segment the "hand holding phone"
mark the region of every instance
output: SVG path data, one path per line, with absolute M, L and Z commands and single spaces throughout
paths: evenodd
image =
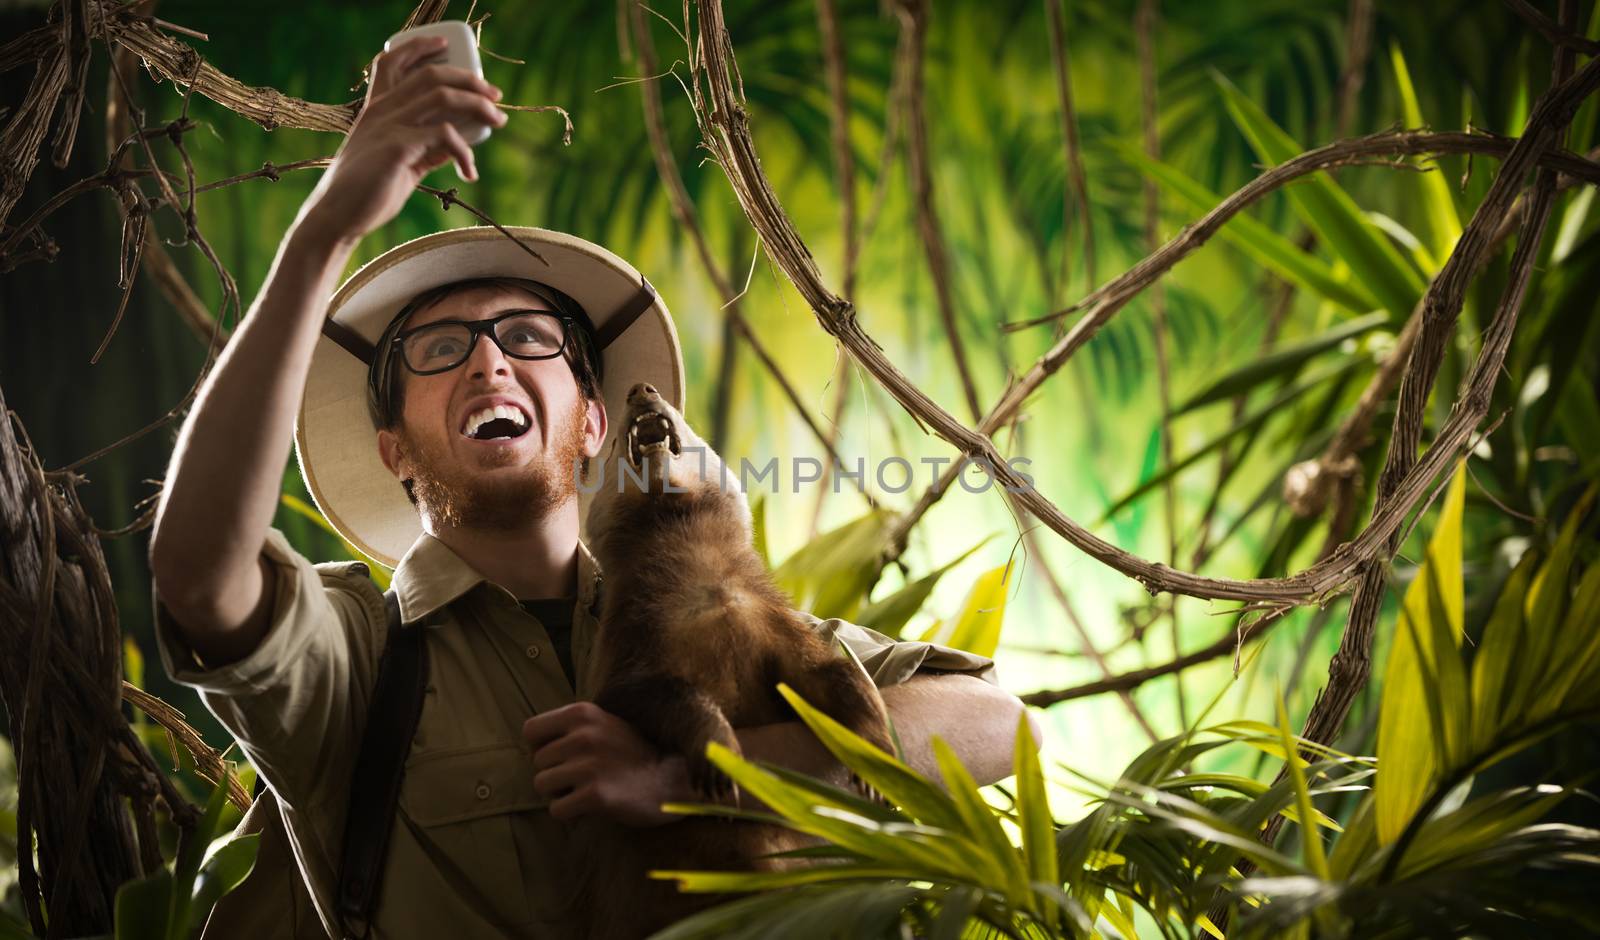
M 369 232 L 391 220 L 426 175 L 446 162 L 453 162 L 462 181 L 478 179 L 472 142 L 484 140 L 491 127 L 502 126 L 508 118 L 496 105 L 502 92 L 483 79 L 469 28 L 461 22 L 452 41 L 449 29 L 418 37 L 403 34 L 373 60 L 367 95 L 345 140 L 303 210 L 301 222 L 308 234 L 327 244 L 352 246 Z M 454 47 L 467 56 L 467 67 L 454 65 L 449 58 Z M 434 24 L 427 28 L 448 27 L 452 24 Z
M 442 64 L 470 71 L 479 78 L 484 77 L 475 34 L 465 21 L 453 20 L 433 23 L 402 31 L 391 36 L 385 44 L 384 51 L 388 52 L 396 46 L 412 39 L 426 37 L 443 37 L 449 44 L 442 52 L 421 61 L 416 65 Z M 453 122 L 465 141 L 473 146 L 490 137 L 491 129 L 486 123 Z

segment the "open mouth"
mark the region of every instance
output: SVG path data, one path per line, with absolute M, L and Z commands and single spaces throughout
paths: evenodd
M 669 418 L 665 415 L 653 412 L 646 412 L 634 418 L 629 427 L 627 436 L 629 457 L 635 467 L 641 466 L 645 455 L 652 453 L 660 454 L 670 452 L 674 457 L 681 454 L 681 444 Z
M 468 416 L 461 430 L 462 435 L 470 439 L 479 441 L 502 440 L 511 440 L 524 435 L 532 424 L 527 414 L 515 405 L 497 405 L 476 411 Z

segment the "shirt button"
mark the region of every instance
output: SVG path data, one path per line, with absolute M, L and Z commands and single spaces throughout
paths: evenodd
M 491 788 L 485 781 L 478 781 L 475 791 L 475 796 L 480 800 L 484 800 L 489 798 L 492 792 Z
M 536 645 L 530 645 L 525 649 L 526 656 L 530 659 L 537 659 L 540 654 L 540 648 Z

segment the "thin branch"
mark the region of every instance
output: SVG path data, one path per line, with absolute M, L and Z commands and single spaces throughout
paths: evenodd
M 216 355 L 227 341 L 230 331 L 216 318 L 199 298 L 165 248 L 148 219 L 150 207 L 137 186 L 129 185 L 117 201 L 118 211 L 123 214 L 125 226 L 137 208 L 145 220 L 139 270 L 148 274 L 184 324 L 208 350 L 208 355 Z M 114 154 L 108 170 L 132 173 L 140 171 L 124 169 L 121 158 L 131 146 L 130 136 L 134 119 L 130 102 L 126 102 L 115 92 L 134 66 L 134 55 L 126 49 L 119 48 L 112 51 L 110 68 L 118 74 L 108 77 L 105 99 L 107 150 Z M 129 270 L 127 290 L 138 273 Z M 206 191 L 214 186 L 200 186 L 196 192 Z M 114 141 L 126 142 L 112 147 Z
M 666 132 L 658 86 L 653 82 L 640 82 L 640 87 L 647 131 L 656 165 L 675 217 L 689 235 L 704 269 L 725 303 L 724 309 L 731 323 L 775 381 L 834 463 L 842 465 L 842 460 L 825 433 L 810 414 L 799 394 L 743 315 L 736 291 L 725 273 L 712 256 L 692 201 L 679 173 Z M 633 50 L 643 74 L 654 74 L 659 66 L 641 5 L 633 0 L 621 0 L 625 21 L 618 34 L 631 36 Z M 870 505 L 876 505 L 862 480 L 854 480 L 858 490 Z
M 1140 0 L 1136 10 L 1134 29 L 1140 77 L 1141 133 L 1145 154 L 1152 160 L 1160 160 L 1160 146 L 1157 122 L 1157 89 L 1154 38 L 1158 0 Z M 1160 417 L 1161 461 L 1163 470 L 1174 464 L 1169 359 L 1167 349 L 1168 328 L 1164 288 L 1158 281 L 1150 289 Z M 1154 179 L 1147 177 L 1144 183 L 1144 233 L 1147 251 L 1159 249 L 1160 190 Z M 1178 563 L 1178 529 L 1176 481 L 1169 473 L 1163 487 L 1168 547 L 1167 562 L 1175 568 Z M 1167 606 L 1173 656 L 1180 655 L 1181 645 L 1177 600 L 1175 596 Z M 1175 679 L 1176 704 L 1180 727 L 1188 727 L 1187 711 L 1182 676 Z
M 1219 450 L 1216 478 L 1196 529 L 1197 539 L 1189 564 L 1192 569 L 1199 570 L 1209 558 L 1214 548 L 1211 532 L 1216 512 L 1220 508 L 1222 493 L 1233 472 L 1236 461 L 1242 458 L 1248 442 L 1242 442 L 1237 448 L 1224 444 Z M 1273 348 L 1292 307 L 1296 292 L 1293 283 L 1268 274 L 1259 291 L 1264 293 L 1275 283 L 1277 288 L 1269 307 L 1266 326 L 1257 349 L 1257 357 L 1266 355 Z M 1237 426 L 1244 416 L 1249 397 L 1246 391 L 1234 396 L 1230 406 L 1230 426 Z M 1308 248 L 1312 235 L 1308 232 L 1301 240 Z
M 1068 517 L 1004 462 L 988 435 L 1008 422 L 1026 399 L 1100 326 L 1146 284 L 1205 241 L 1225 220 L 1258 197 L 1304 174 L 1373 155 L 1458 148 L 1491 151 L 1499 145 L 1468 135 L 1394 133 L 1337 142 L 1291 159 L 1257 178 L 1157 252 L 1092 295 L 1093 308 L 1000 399 L 975 432 L 937 405 L 890 362 L 862 328 L 852 306 L 825 287 L 809 253 L 761 169 L 749 131 L 749 115 L 736 93 L 731 45 L 717 0 L 697 0 L 702 33 L 696 46 L 695 102 L 704 138 L 727 175 L 742 206 L 774 261 L 784 270 L 827 331 L 841 342 L 906 410 L 965 455 L 979 461 L 1001 485 L 1014 488 L 1028 511 L 1085 553 L 1155 591 L 1249 601 L 1318 602 L 1345 588 L 1360 565 L 1379 554 L 1403 520 L 1403 513 L 1456 454 L 1483 415 L 1477 401 L 1454 411 L 1434 444 L 1397 486 L 1395 506 L 1374 518 L 1362 534 L 1307 570 L 1288 577 L 1244 580 L 1202 577 L 1148 561 L 1101 540 Z M 1572 108 L 1600 82 L 1600 61 L 1597 57 L 1545 107 Z M 1511 149 L 1525 167 L 1538 155 L 1527 155 L 1526 139 Z M 902 519 L 890 551 L 903 551 L 906 528 Z M 1600 168 L 1571 156 L 1562 159 L 1589 172 Z
M 894 8 L 913 56 L 905 100 L 908 135 L 908 166 L 916 211 L 916 222 L 934 285 L 937 307 L 967 404 L 975 421 L 983 413 L 959 328 L 950 276 L 948 250 L 945 244 L 935 203 L 924 100 L 924 82 L 929 9 L 926 0 L 896 0 Z
M 310 102 L 289 96 L 273 88 L 249 86 L 221 72 L 205 61 L 192 47 L 159 32 L 149 23 L 141 19 L 111 15 L 105 21 L 107 35 L 112 42 L 137 54 L 151 72 L 174 83 L 178 87 L 191 87 L 202 95 L 254 122 L 267 131 L 289 127 L 343 134 L 350 129 L 360 103 L 333 105 Z
M 849 137 L 848 79 L 844 44 L 839 24 L 836 0 L 816 0 L 819 32 L 830 101 L 830 134 L 836 182 L 841 202 L 840 222 L 842 237 L 842 294 L 848 301 L 854 298 L 860 247 L 860 228 L 858 224 L 854 157 Z M 835 369 L 831 382 L 832 396 L 827 412 L 827 441 L 836 448 L 842 431 L 844 411 L 849 399 L 850 373 L 848 356 L 836 355 Z M 833 470 L 830 465 L 824 467 L 809 526 L 812 537 L 817 532 L 828 493 L 827 482 Z
M 574 130 L 573 123 L 569 113 L 565 108 L 554 105 L 537 105 L 533 106 L 508 104 L 496 102 L 495 106 L 505 111 L 532 113 L 546 113 L 553 112 L 559 114 L 562 118 L 564 123 L 563 132 L 563 146 L 571 146 Z
M 53 141 L 53 163 L 59 170 L 66 167 L 75 141 L 87 92 L 88 69 L 92 58 L 89 41 L 92 28 L 88 0 L 65 0 L 61 4 L 62 43 L 70 58 L 69 69 L 70 79 L 64 91 L 67 96 Z
M 155 173 L 154 178 L 160 185 L 167 204 L 175 209 L 184 205 L 185 241 L 192 241 L 212 266 L 217 275 L 223 295 L 221 311 L 215 321 L 213 340 L 208 346 L 207 355 L 193 382 L 180 401 L 160 417 L 141 428 L 64 467 L 63 472 L 71 472 L 169 423 L 185 410 L 197 394 L 215 359 L 216 351 L 220 345 L 216 339 L 216 331 L 220 331 L 230 309 L 238 314 L 241 305 L 235 281 L 209 243 L 200 233 L 192 199 L 195 188 L 192 165 L 185 154 L 187 188 L 191 197 L 187 203 L 180 201 L 165 174 Z M 131 91 L 119 69 L 112 68 L 109 73 L 130 115 L 136 111 Z M 140 135 L 133 135 L 141 146 L 151 167 L 159 167 L 149 140 Z M 182 132 L 171 134 L 173 145 L 182 152 Z
M 250 795 L 230 770 L 220 753 L 208 746 L 198 732 L 188 723 L 181 711 L 154 695 L 124 680 L 120 685 L 123 698 L 148 716 L 172 736 L 194 759 L 196 772 L 214 786 L 225 779 L 228 785 L 228 801 L 242 811 L 248 809 L 252 802 Z
M 1076 200 L 1083 242 L 1085 284 L 1091 290 L 1096 282 L 1094 238 L 1086 173 L 1082 157 L 1077 117 L 1074 104 L 1070 75 L 1069 47 L 1065 37 L 1065 18 L 1061 8 L 1062 0 L 1045 0 L 1053 64 L 1058 94 L 1066 163 L 1072 188 L 1072 197 L 1063 189 L 1063 276 L 1065 284 L 1070 270 L 1069 254 L 1065 250 L 1072 212 L 1072 201 Z
M 1346 18 L 1347 23 L 1345 64 L 1339 76 L 1335 125 L 1335 137 L 1344 137 L 1352 124 L 1360 90 L 1364 83 L 1366 67 L 1370 52 L 1370 42 L 1374 13 L 1372 0 L 1350 0 Z
M 861 239 L 863 243 L 871 239 L 886 203 L 889 185 L 894 176 L 892 170 L 901 136 L 900 119 L 905 109 L 905 99 L 916 65 L 917 53 L 910 41 L 911 37 L 907 31 L 899 30 L 891 67 L 890 82 L 885 96 L 884 119 L 884 130 L 872 195 L 861 228 Z
M 849 107 L 845 49 L 838 21 L 836 0 L 817 0 L 817 9 L 826 80 L 831 104 L 830 119 L 830 135 L 836 175 L 836 182 L 841 202 L 841 230 L 843 235 L 842 292 L 846 298 L 854 298 L 860 245 L 855 186 L 855 166 L 849 138 Z
M 1423 305 L 1420 301 L 1382 362 L 1350 413 L 1341 424 L 1320 456 L 1292 466 L 1284 478 L 1283 493 L 1285 502 L 1296 516 L 1308 518 L 1321 514 L 1335 489 L 1351 481 L 1361 470 L 1356 454 L 1370 442 L 1370 427 L 1378 412 L 1401 379 L 1420 331 Z
M 1335 137 L 1343 137 L 1353 121 L 1359 92 L 1365 81 L 1374 13 L 1372 0 L 1350 0 L 1347 14 L 1345 62 L 1339 78 L 1336 104 Z M 1354 518 L 1356 498 L 1360 490 L 1358 475 L 1348 462 L 1331 462 L 1328 466 L 1339 471 L 1332 488 L 1336 507 L 1319 559 L 1331 552 L 1341 540 Z M 1233 470 L 1234 448 L 1225 446 L 1219 454 L 1217 484 L 1213 489 L 1198 530 L 1199 537 L 1191 564 L 1198 569 L 1209 556 L 1211 548 L 1209 542 L 1212 517 L 1219 506 L 1223 485 Z M 1296 288 L 1286 279 L 1281 285 L 1271 312 L 1261 347 L 1262 354 L 1271 348 L 1294 300 Z M 1301 252 L 1312 250 L 1315 235 L 1307 229 L 1296 242 Z M 1242 393 L 1234 398 L 1232 405 L 1235 422 L 1243 415 L 1247 395 Z M 1246 444 L 1241 444 L 1238 452 L 1242 454 Z
M 1507 6 L 1547 40 L 1564 50 L 1573 50 L 1593 56 L 1600 55 L 1600 42 L 1582 36 L 1553 22 L 1527 0 L 1504 0 Z
M 1532 198 L 1511 263 L 1511 276 L 1483 339 L 1483 346 L 1444 427 L 1421 461 L 1417 455 L 1427 403 L 1461 309 L 1465 290 L 1482 256 L 1487 253 L 1500 217 L 1509 211 L 1524 176 L 1545 150 L 1557 147 L 1580 102 L 1600 84 L 1600 58 L 1593 59 L 1571 80 L 1572 50 L 1558 48 L 1552 87 L 1537 101 L 1518 140 L 1450 256 L 1423 298 L 1419 336 L 1404 375 L 1387 455 L 1378 480 L 1374 515 L 1409 509 L 1417 497 L 1403 495 L 1404 486 L 1437 453 L 1453 460 L 1486 412 L 1509 345 L 1555 194 L 1555 173 L 1547 168 L 1538 170 Z M 1301 736 L 1320 743 L 1332 743 L 1369 673 L 1374 624 L 1384 593 L 1388 560 L 1398 550 L 1401 531 L 1387 532 L 1377 554 L 1363 563 L 1345 630 L 1329 668 L 1329 680 L 1307 718 Z M 1563 0 L 1563 14 L 1571 15 L 1571 2 Z M 1427 475 L 1436 477 L 1441 466 Z
M 1115 681 L 1115 677 L 1104 655 L 1098 648 L 1059 579 L 1050 566 L 1031 524 L 1022 530 L 1030 558 L 1041 574 L 1048 589 L 1078 637 L 1081 654 L 1089 659 L 1107 682 Z M 1129 689 L 1115 689 L 1124 706 L 1153 743 L 1161 738 L 1133 698 Z
M 1061 690 L 1044 690 L 1022 695 L 1021 700 L 1028 705 L 1046 707 L 1066 701 L 1112 692 L 1127 692 L 1151 680 L 1178 673 L 1192 666 L 1234 654 L 1246 642 L 1264 637 L 1273 625 L 1283 619 L 1286 608 L 1277 608 L 1249 626 L 1231 630 L 1208 646 L 1158 665 L 1135 670 L 1105 679 Z
M 1401 131 L 1338 141 L 1286 161 L 1251 181 L 1157 251 L 1068 310 L 1043 319 L 1053 319 L 1087 306 L 1088 312 L 1006 393 L 976 430 L 987 435 L 1010 420 L 1022 403 L 1108 320 L 1142 290 L 1207 241 L 1228 219 L 1271 191 L 1315 171 L 1346 165 L 1377 153 L 1480 153 L 1498 156 L 1509 154 L 1516 142 L 1513 138 L 1478 134 Z M 1141 581 L 1153 571 L 1171 583 L 1173 576 L 1141 560 L 1133 561 L 1066 519 L 1041 520 L 1094 557 Z M 883 563 L 892 563 L 905 548 L 905 537 L 954 482 L 954 470 L 948 470 L 896 524 Z M 1560 169 L 1590 185 L 1600 184 L 1600 163 L 1562 151 L 1539 156 L 1539 165 Z M 1353 571 L 1354 565 L 1329 557 L 1293 577 L 1248 583 L 1288 586 L 1308 583 L 1335 587 L 1332 570 Z M 1398 520 L 1382 517 L 1373 522 L 1392 528 Z M 1212 579 L 1203 579 L 1209 592 L 1220 585 Z M 1360 551 L 1377 551 L 1368 541 Z M 1197 593 L 1179 589 L 1194 596 L 1223 596 Z M 1421 484 L 1413 484 L 1409 492 L 1420 492 Z M 920 413 L 916 407 L 905 405 L 914 415 Z M 1315 597 L 1316 589 L 1305 595 L 1308 600 Z M 1230 588 L 1243 582 L 1226 582 Z
M 41 147 L 54 109 L 66 83 L 68 62 L 66 52 L 57 41 L 37 58 L 33 77 L 21 103 L 9 117 L 8 123 L 0 133 L 0 224 L 4 223 L 22 195 L 27 182 L 37 164 Z

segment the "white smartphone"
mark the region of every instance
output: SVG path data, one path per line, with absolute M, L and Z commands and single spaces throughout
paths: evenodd
M 468 70 L 482 78 L 483 72 L 474 31 L 465 21 L 453 20 L 433 23 L 402 31 L 391 36 L 385 43 L 384 52 L 413 38 L 443 35 L 449 41 L 448 47 L 437 56 L 424 60 L 424 64 L 438 63 Z M 490 137 L 491 129 L 486 123 L 455 123 L 456 128 L 468 144 L 475 145 Z

